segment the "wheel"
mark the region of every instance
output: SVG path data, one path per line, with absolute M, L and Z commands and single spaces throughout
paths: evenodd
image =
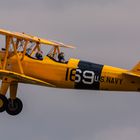
M 1 112 L 5 111 L 7 107 L 8 101 L 6 97 L 4 95 L 0 94 L 0 112 Z
M 8 104 L 7 105 L 6 112 L 11 115 L 17 115 L 22 111 L 23 105 L 21 100 L 17 98 L 13 100 L 12 99 L 8 99 Z

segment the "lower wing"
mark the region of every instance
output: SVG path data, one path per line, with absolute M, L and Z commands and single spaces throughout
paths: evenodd
M 49 83 L 35 78 L 21 74 L 15 72 L 4 70 L 0 70 L 0 78 L 7 77 L 11 78 L 21 83 L 33 84 L 45 86 L 51 87 L 55 87 L 56 86 Z

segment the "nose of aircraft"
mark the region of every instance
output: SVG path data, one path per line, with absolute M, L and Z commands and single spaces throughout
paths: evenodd
M 102 73 L 103 65 L 93 63 L 85 61 L 81 61 L 83 60 L 79 61 L 78 67 L 76 71 L 75 84 L 75 88 L 80 89 L 92 89 L 99 90 L 100 84 L 100 78 Z

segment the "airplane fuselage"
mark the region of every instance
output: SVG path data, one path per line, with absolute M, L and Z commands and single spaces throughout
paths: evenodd
M 122 73 L 129 71 L 127 70 L 110 66 L 97 64 L 80 60 L 78 59 L 71 59 L 66 63 L 60 63 L 53 60 L 46 56 L 43 60 L 38 60 L 25 56 L 24 61 L 23 59 L 22 63 L 24 70 L 25 75 L 26 75 L 45 81 L 50 83 L 56 86 L 56 87 L 65 88 L 84 89 L 89 90 L 87 89 L 100 90 L 123 91 L 139 91 L 140 89 L 140 80 L 137 78 L 133 78 L 127 77 Z M 8 71 L 9 69 L 15 72 L 19 72 L 19 68 L 17 66 L 17 62 L 15 61 L 16 57 L 14 56 L 9 59 L 9 64 L 7 67 Z

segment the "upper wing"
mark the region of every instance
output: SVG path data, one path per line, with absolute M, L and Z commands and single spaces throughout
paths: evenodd
M 30 41 L 37 42 L 43 44 L 52 45 L 57 46 L 57 44 L 50 41 L 46 40 L 33 36 L 28 35 L 24 33 L 12 32 L 6 30 L 0 29 L 0 34 L 5 35 L 11 36 L 19 39 L 24 39 Z
M 11 36 L 19 39 L 23 39 L 34 42 L 38 42 L 37 43 L 49 45 L 58 47 L 71 48 L 75 48 L 73 46 L 65 45 L 65 44 L 54 41 L 52 41 L 45 39 L 39 38 L 35 36 L 33 36 L 23 33 L 15 32 L 11 32 L 6 30 L 0 29 L 0 34 L 5 35 Z
M 24 74 L 20 74 L 13 72 L 5 70 L 0 70 L 0 78 L 7 77 L 11 78 L 21 83 L 25 83 L 32 84 L 40 85 L 44 86 L 55 87 L 55 86 L 49 83 L 35 78 L 23 75 Z
M 53 42 L 57 44 L 57 46 L 61 47 L 74 49 L 76 47 L 72 46 L 66 45 L 63 43 L 57 41 L 51 40 Z

